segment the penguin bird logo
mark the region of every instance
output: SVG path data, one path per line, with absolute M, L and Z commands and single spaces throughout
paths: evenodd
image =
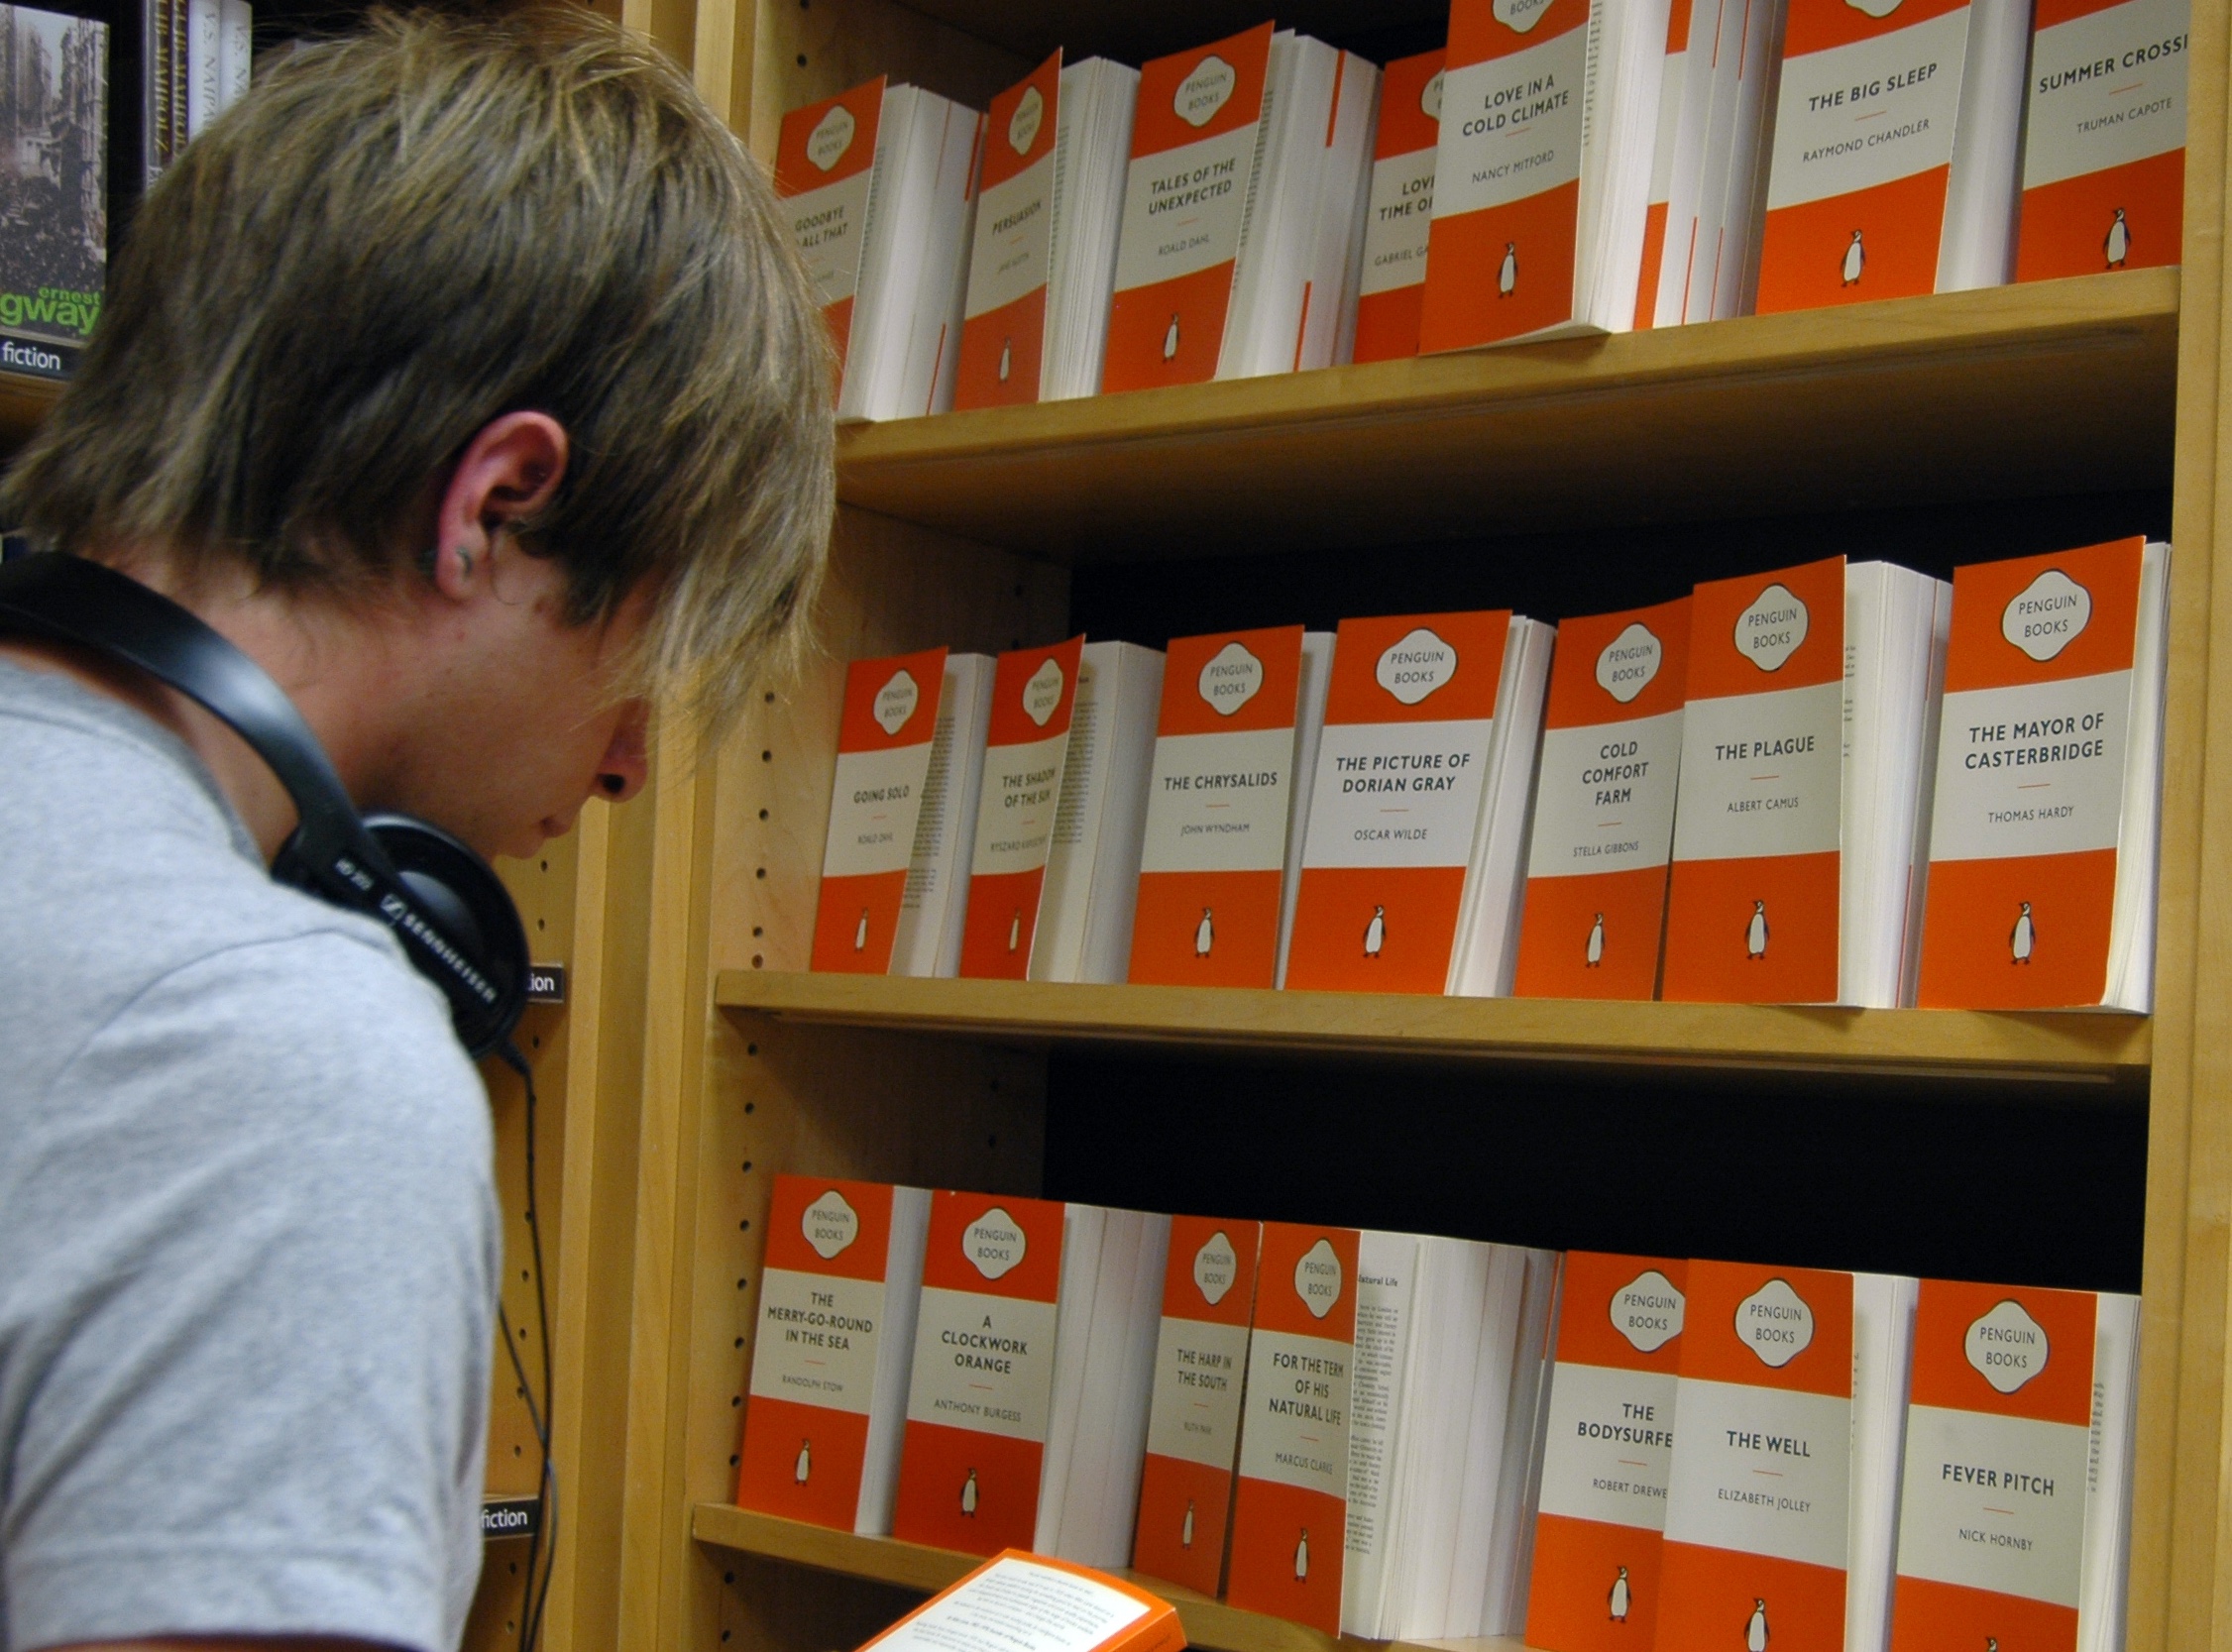
M 1177 352 L 1179 340 L 1179 317 L 1174 311 L 1172 316 L 1163 342 L 1162 355 L 1164 362 L 1171 362 Z
M 1767 948 L 1769 936 L 1768 924 L 1764 914 L 1764 901 L 1755 899 L 1753 912 L 1747 924 L 1745 940 L 1747 960 L 1763 958 Z
M 1020 938 L 1020 907 L 1013 910 L 1007 940 L 1007 951 L 1012 952 L 1018 950 Z
M 809 1482 L 811 1474 L 811 1438 L 802 1438 L 801 1446 L 795 1462 L 794 1480 L 797 1485 L 804 1485 Z
M 1194 952 L 1196 957 L 1205 957 L 1211 954 L 1214 942 L 1213 910 L 1205 906 L 1195 932 Z
M 2124 207 L 2113 208 L 2113 219 L 2104 239 L 2103 249 L 2107 269 L 2125 268 L 2131 249 L 2131 240 Z
M 1296 1581 L 1305 1581 L 1308 1575 L 1309 1563 L 1308 1532 L 1304 1526 L 1300 1531 L 1294 1555 L 1294 1577 Z
M 1004 337 L 997 368 L 997 381 L 1002 384 L 1008 383 L 1012 367 L 1012 337 Z
M 2026 965 L 2031 964 L 2036 937 L 2031 902 L 2020 902 L 2020 912 L 2011 931 L 2010 943 L 2012 960 L 2015 964 Z
M 853 948 L 856 952 L 864 949 L 868 937 L 869 924 L 869 909 L 863 908 L 860 912 L 853 940 Z
M 977 1512 L 979 1496 L 977 1471 L 971 1466 L 959 1495 L 960 1513 L 965 1517 L 973 1518 Z
M 1364 956 L 1375 958 L 1381 955 L 1386 936 L 1385 911 L 1384 906 L 1375 905 L 1373 917 L 1368 924 L 1364 936 Z
M 1745 1624 L 1745 1652 L 1767 1652 L 1769 1633 L 1763 1598 L 1755 1597 L 1754 1607 Z
M 1598 911 L 1588 935 L 1585 949 L 1585 962 L 1587 967 L 1593 968 L 1600 967 L 1604 956 L 1605 937 L 1604 915 Z M 1626 1574 L 1622 1568 L 1622 1578 Z
M 1856 229 L 1852 232 L 1850 241 L 1842 256 L 1841 270 L 1841 285 L 1847 287 L 1859 283 L 1864 267 L 1865 255 L 1861 230 Z
M 1517 263 L 1515 255 L 1515 242 L 1507 242 L 1498 273 L 1498 293 L 1500 298 L 1511 296 L 1514 291 L 1517 275 Z
M 1195 1522 L 1195 1500 L 1188 1497 L 1181 1526 L 1180 1538 L 1181 1548 L 1190 1549 L 1193 1541 Z
M 1628 1616 L 1630 1604 L 1630 1590 L 1627 1567 L 1621 1565 L 1618 1570 L 1618 1576 L 1612 1586 L 1609 1597 L 1610 1619 L 1617 1622 L 1625 1622 Z

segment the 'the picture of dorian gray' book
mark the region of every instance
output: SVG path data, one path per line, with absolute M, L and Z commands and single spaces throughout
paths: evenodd
M 45 378 L 68 377 L 100 313 L 106 266 L 106 130 L 108 28 L 101 22 L 18 6 L 0 5 L 0 369 Z

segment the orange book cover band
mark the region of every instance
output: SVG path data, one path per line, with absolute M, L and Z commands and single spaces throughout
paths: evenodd
M 1416 355 L 1442 100 L 1444 53 L 1435 51 L 1390 61 L 1383 71 L 1372 187 L 1352 361 L 1360 363 Z
M 834 96 L 785 113 L 779 129 L 774 181 L 778 199 L 811 197 L 803 211 L 786 206 L 785 216 L 824 297 L 824 314 L 835 349 L 837 378 L 841 378 L 846 353 L 867 202 L 868 176 L 874 162 L 886 77 L 879 76 Z
M 1182 1652 L 1187 1639 L 1174 1605 L 1125 1580 L 1065 1561 L 1009 1547 L 861 1645 L 860 1652 L 951 1652 L 952 1648 L 1030 1647 L 1042 1652 Z

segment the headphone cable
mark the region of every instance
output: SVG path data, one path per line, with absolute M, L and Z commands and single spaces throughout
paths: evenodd
M 528 1228 L 542 1373 L 541 1401 L 539 1407 L 500 1298 L 499 1311 L 500 1330 L 525 1401 L 540 1453 L 539 1490 L 543 1504 L 536 1531 L 530 1539 L 526 1580 L 519 1614 L 519 1652 L 535 1652 L 554 1567 L 559 1515 L 557 1478 L 552 1453 L 552 1431 L 555 1423 L 553 1370 L 537 1194 L 536 1124 L 537 1100 L 531 1067 L 513 1043 L 506 1038 L 496 1053 L 522 1078 L 525 1098 L 524 1127 L 526 1184 L 523 1215 Z

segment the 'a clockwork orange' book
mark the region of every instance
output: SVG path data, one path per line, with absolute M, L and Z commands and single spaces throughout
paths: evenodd
M 1355 1351 L 1359 1235 L 1356 1231 L 1269 1222 L 1263 1226 L 1254 1328 L 1250 1341 L 1227 1597 L 1233 1605 L 1291 1619 L 1333 1636 L 1340 1632 L 1347 1510 L 1349 1412 Z
M 1368 204 L 1353 360 L 1360 363 L 1416 355 L 1419 341 L 1419 314 L 1431 218 L 1444 75 L 1444 53 L 1436 51 L 1391 61 L 1384 70 Z
M 885 973 L 890 967 L 940 711 L 947 649 L 939 648 L 908 655 L 852 662 L 847 671 L 830 818 L 810 966 L 819 971 Z
M 997 660 L 981 782 L 959 970 L 962 977 L 1027 979 L 1041 897 L 1061 788 L 1084 638 L 1079 635 L 1060 644 L 1004 652 Z
M 859 1652 L 988 1652 L 1029 1647 L 1034 1652 L 1181 1652 L 1187 1641 L 1174 1605 L 1119 1578 L 1055 1558 L 1011 1549 L 1000 1553 L 867 1642 Z
M 1175 1216 L 1172 1224 L 1133 1560 L 1134 1570 L 1214 1596 L 1220 1593 L 1239 1440 L 1261 1229 L 1256 1222 Z
M 1650 1643 L 1657 1610 L 1665 1499 L 1675 1432 L 1677 1368 L 1685 1319 L 1682 1261 L 1575 1252 L 1567 1254 L 1549 1404 L 1524 1642 L 1547 1652 L 1606 1652 Z
M 1303 631 L 1301 625 L 1174 639 L 1166 654 L 1129 962 L 1129 980 L 1139 983 L 1272 987 L 1276 980 L 1282 888 L 1296 745 L 1295 728 Z
M 1892 1633 L 1893 1652 L 1974 1644 L 2078 1652 L 2089 1502 L 2118 1494 L 2112 1483 L 2094 1487 L 2095 1345 L 2104 1299 L 2084 1292 L 1930 1280 L 1921 1284 L 1915 1336 Z
M 1773 573 L 1700 584 L 1693 597 L 1680 780 L 1669 890 L 1662 996 L 1670 1000 L 1743 1002 L 1834 1002 L 1839 996 L 1845 581 L 1844 558 L 1836 557 Z
M 1937 290 L 1971 22 L 1970 0 L 1789 0 L 1759 260 L 1756 310 L 1765 313 L 1932 292 Z
M 1101 388 L 1106 391 L 1209 381 L 1215 376 L 1222 351 L 1245 222 L 1255 180 L 1274 27 L 1268 23 L 1210 45 L 1150 61 L 1141 67 Z
M 1560 622 L 1539 758 L 1529 862 L 1514 991 L 1521 996 L 1649 999 L 1656 986 L 1682 747 L 1682 718 L 1687 686 L 1690 599 L 1649 607 Z
M 1931 1007 L 2008 1008 L 2093 1006 L 2144 1009 L 2150 1000 L 2155 848 L 2169 547 L 2136 539 L 1956 570 L 1932 825 L 1918 1002 Z
M 1290 989 L 1445 992 L 1482 802 L 1512 615 L 1507 609 L 1344 620 L 1340 626 L 1314 773 L 1285 979 Z
M 924 1190 L 876 1183 L 786 1176 L 778 1176 L 771 1201 L 736 1495 L 740 1506 L 869 1536 L 890 1532 L 931 1194 Z
M 2035 0 L 2015 275 L 2018 280 L 2045 279 L 2101 271 L 2176 264 L 2181 257 L 2189 20 L 2189 0 Z
M 981 1555 L 1033 1544 L 1038 1523 L 1041 1482 L 1056 1372 L 1055 1342 L 1066 1214 L 1060 1202 L 941 1190 L 932 1197 L 892 1535 L 907 1541 Z

